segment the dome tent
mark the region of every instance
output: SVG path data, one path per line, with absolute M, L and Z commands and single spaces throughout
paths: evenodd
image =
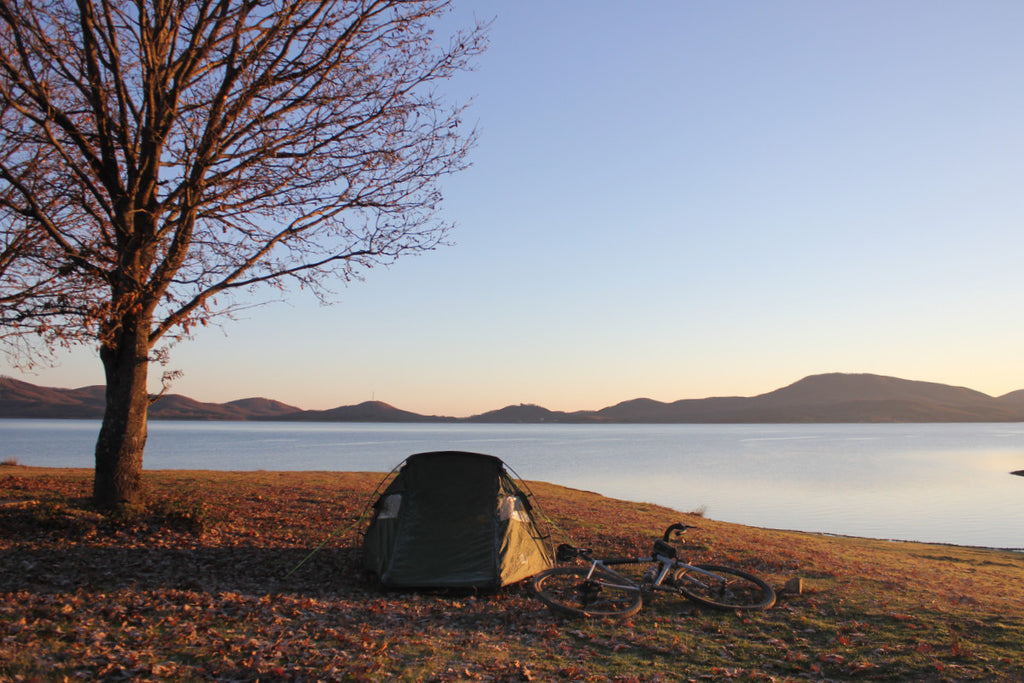
M 552 565 L 551 556 L 534 518 L 528 497 L 508 474 L 502 461 L 495 456 L 457 451 L 442 451 L 411 455 L 401 464 L 395 477 L 374 503 L 374 513 L 364 539 L 364 564 L 386 587 L 494 589 L 523 580 Z

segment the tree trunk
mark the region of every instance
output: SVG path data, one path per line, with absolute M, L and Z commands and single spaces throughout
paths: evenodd
M 101 344 L 100 353 L 106 376 L 106 402 L 104 415 L 95 451 L 94 501 L 99 507 L 110 508 L 127 504 L 137 504 L 143 502 L 142 471 L 143 452 L 147 437 L 148 390 L 149 320 L 125 319 L 120 331 Z

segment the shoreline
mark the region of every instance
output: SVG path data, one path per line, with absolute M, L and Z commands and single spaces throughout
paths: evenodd
M 242 470 L 188 469 L 145 469 L 143 473 L 143 479 L 148 474 L 186 476 L 193 474 L 211 476 L 226 475 L 235 477 L 277 475 L 301 478 L 305 476 L 316 477 L 328 476 L 377 477 L 379 484 L 390 472 L 366 470 Z M 714 520 L 723 523 L 769 531 L 836 538 L 855 539 L 900 544 L 913 544 L 1018 553 L 1024 553 L 1024 547 L 1005 547 L 866 536 L 825 531 L 812 531 L 775 527 L 765 527 L 724 520 Z M 54 467 L 0 463 L 0 475 L 16 468 L 69 473 L 91 477 L 94 472 L 92 468 L 74 467 Z M 632 505 L 653 505 L 648 502 L 614 497 L 541 480 L 524 480 L 528 486 L 550 487 L 600 496 L 609 500 Z M 1024 475 L 1024 470 L 1010 473 Z M 705 518 L 702 512 L 699 517 Z

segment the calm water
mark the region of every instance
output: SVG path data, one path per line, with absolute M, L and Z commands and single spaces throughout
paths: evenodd
M 624 499 L 653 502 L 684 511 L 705 508 L 709 518 L 759 526 L 874 537 L 1024 549 L 1024 478 L 1008 474 L 1024 467 L 1024 424 L 776 425 L 432 425 L 152 422 L 145 460 L 146 469 L 389 471 L 411 453 L 433 450 L 466 450 L 499 455 L 522 478 L 548 481 Z M 91 467 L 97 421 L 0 420 L 0 460 L 13 457 L 26 466 Z

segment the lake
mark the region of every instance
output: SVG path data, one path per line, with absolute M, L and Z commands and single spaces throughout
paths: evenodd
M 153 421 L 145 458 L 145 469 L 389 471 L 410 454 L 433 450 L 468 450 L 500 456 L 522 479 L 547 481 L 623 499 L 661 504 L 682 511 L 704 509 L 709 518 L 764 527 L 871 537 L 1024 549 L 1024 478 L 1008 474 L 1024 467 L 1024 423 L 949 424 L 557 425 L 164 422 Z M 70 420 L 0 420 L 0 460 L 15 458 L 24 465 L 91 468 L 98 422 Z

